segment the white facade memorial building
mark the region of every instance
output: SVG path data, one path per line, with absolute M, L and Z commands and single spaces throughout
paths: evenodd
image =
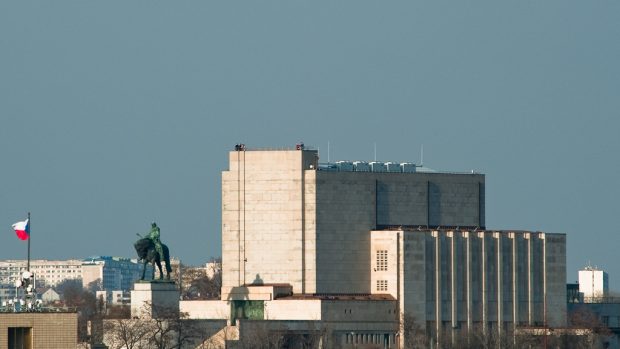
M 300 147 L 296 150 L 250 150 L 242 146 L 229 153 L 229 169 L 222 172 L 222 201 L 223 277 L 222 300 L 231 303 L 231 318 L 243 319 L 292 321 L 307 320 L 329 323 L 333 346 L 370 343 L 393 347 L 405 345 L 401 320 L 404 315 L 412 316 L 436 342 L 476 329 L 501 332 L 524 326 L 566 326 L 566 266 L 565 235 L 539 232 L 485 229 L 485 176 L 478 173 L 440 173 L 409 163 L 347 162 L 319 165 L 318 152 Z

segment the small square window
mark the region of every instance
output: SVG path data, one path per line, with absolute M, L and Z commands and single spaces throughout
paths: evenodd
M 388 269 L 387 250 L 377 250 L 376 253 L 376 270 L 379 271 L 387 271 Z
M 377 280 L 377 286 L 376 290 L 379 291 L 387 291 L 388 289 L 388 285 L 387 280 Z

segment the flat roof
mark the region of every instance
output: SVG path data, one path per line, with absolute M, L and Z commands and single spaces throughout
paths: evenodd
M 533 231 L 518 229 L 510 230 L 512 229 L 487 229 L 484 227 L 462 226 L 430 226 L 420 225 L 416 226 L 404 225 L 399 226 L 395 225 L 382 225 L 371 231 L 391 231 L 398 232 L 396 231 L 413 232 L 431 232 L 435 231 L 446 232 L 452 231 L 461 232 L 467 232 L 498 233 L 520 233 L 542 234 L 567 235 L 563 233 L 551 233 L 540 231 Z
M 242 286 L 247 287 L 292 287 L 292 285 L 285 283 L 253 283 L 251 284 L 245 284 Z
M 283 300 L 287 299 L 292 300 L 350 300 L 375 301 L 394 301 L 396 300 L 392 295 L 388 294 L 294 294 L 290 296 L 280 297 L 276 299 Z

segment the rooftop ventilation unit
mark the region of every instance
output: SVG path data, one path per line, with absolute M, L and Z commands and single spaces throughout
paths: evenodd
M 319 168 L 317 168 L 321 171 L 338 171 L 338 169 L 335 164 L 319 164 Z
M 359 172 L 370 172 L 370 167 L 368 163 L 364 161 L 357 161 L 353 162 L 354 171 Z
M 399 163 L 391 162 L 387 162 L 385 163 L 387 172 L 393 172 L 397 173 L 401 172 L 401 167 Z
M 354 170 L 354 166 L 352 162 L 348 161 L 338 161 L 336 162 L 336 166 L 340 172 L 350 172 Z
M 401 171 L 404 173 L 415 173 L 416 171 L 416 167 L 415 163 L 414 163 L 405 162 L 400 164 Z
M 387 172 L 387 168 L 385 164 L 386 163 L 381 162 L 373 161 L 375 162 L 370 162 L 369 164 L 372 172 Z

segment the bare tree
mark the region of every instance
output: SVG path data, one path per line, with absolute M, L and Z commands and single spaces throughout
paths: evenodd
M 187 320 L 189 313 L 181 312 L 177 309 L 158 306 L 152 312 L 158 315 L 147 321 L 151 322 L 151 330 L 146 339 L 151 346 L 148 348 L 165 349 L 174 349 L 183 348 L 186 343 L 190 342 L 195 335 L 194 330 L 192 326 L 192 322 Z M 145 304 L 145 307 L 149 308 L 150 304 Z
M 215 337 L 214 339 L 213 333 L 206 326 L 202 326 L 203 321 L 199 320 L 186 320 L 184 323 L 184 331 L 187 336 L 187 342 L 190 343 L 192 348 L 201 349 L 214 349 L 218 348 L 223 347 L 218 345 L 219 343 Z
M 300 335 L 299 342 L 301 349 L 314 349 L 318 348 L 325 347 L 328 336 L 330 332 L 327 326 L 321 325 L 314 322 L 310 322 L 307 329 L 306 333 Z
M 226 326 L 226 321 L 222 320 L 214 326 L 213 320 L 193 319 L 181 319 L 177 327 L 178 341 L 178 346 L 182 348 L 203 349 L 209 349 L 224 348 L 227 339 L 233 339 L 228 334 L 230 328 Z
M 260 321 L 244 320 L 245 323 L 240 326 L 240 330 L 242 334 L 239 339 L 239 344 L 241 348 L 268 349 L 276 349 L 283 348 L 286 340 L 285 335 L 287 330 L 286 326 L 281 325 L 276 328 L 270 328 L 270 324 L 265 321 Z
M 106 313 L 104 317 L 106 319 L 129 319 L 131 316 L 131 309 L 129 305 L 110 305 L 106 307 Z
M 181 295 L 183 299 L 219 299 L 221 292 L 221 259 L 217 258 L 212 258 L 210 262 L 207 263 L 207 267 L 194 267 L 180 264 L 179 267 L 181 271 L 181 287 L 182 293 Z
M 420 324 L 415 318 L 412 314 L 406 313 L 401 313 L 401 324 L 400 322 L 403 343 L 405 349 L 423 348 L 428 348 L 428 343 L 429 343 L 425 328 L 424 324 Z
M 179 265 L 180 271 L 180 283 L 181 295 L 183 299 L 199 299 L 199 294 L 193 284 L 197 280 L 204 279 L 208 279 L 205 268 L 199 267 L 195 267 L 182 264 Z
M 212 258 L 208 264 L 207 274 L 210 275 L 210 289 L 207 290 L 208 297 L 213 299 L 217 299 L 221 296 L 222 276 L 222 264 L 221 257 L 216 258 Z
M 55 291 L 62 295 L 67 289 L 72 289 L 81 290 L 82 288 L 82 279 L 78 278 L 76 279 L 66 279 L 59 283 L 54 287 Z
M 90 337 L 88 329 L 88 322 L 96 319 L 99 315 L 96 298 L 94 294 L 82 288 L 81 282 L 71 281 L 67 281 L 62 284 L 60 288 L 62 291 L 62 301 L 65 306 L 78 309 L 78 340 L 81 342 L 89 341 Z
M 97 278 L 97 279 L 87 284 L 86 289 L 93 293 L 96 293 L 96 291 L 100 291 L 104 290 L 103 285 L 102 279 L 101 278 Z
M 564 334 L 559 340 L 568 344 L 564 347 L 577 349 L 586 348 L 603 348 L 609 337 L 613 334 L 607 326 L 601 320 L 597 315 L 585 305 L 576 308 L 568 314 L 568 319 L 569 325 L 572 330 L 571 334 Z
M 140 349 L 147 348 L 148 344 L 146 340 L 149 335 L 153 330 L 152 324 L 148 321 L 144 321 L 137 319 L 110 319 L 104 321 L 104 343 L 111 349 Z

